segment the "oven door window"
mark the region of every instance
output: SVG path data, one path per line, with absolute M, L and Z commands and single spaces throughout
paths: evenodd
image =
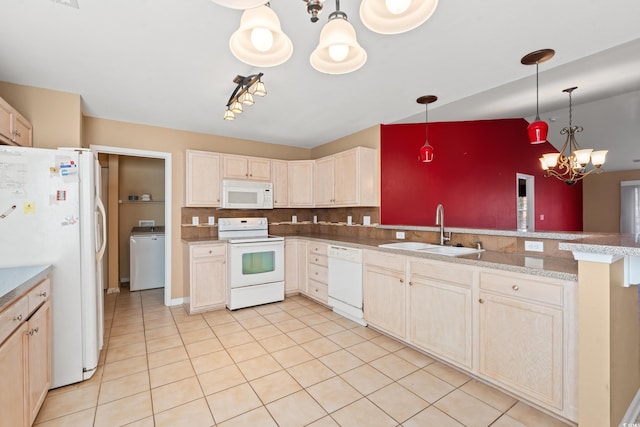
M 245 275 L 261 274 L 273 272 L 276 268 L 275 257 L 275 251 L 266 251 L 264 252 L 251 252 L 242 254 L 242 274 Z

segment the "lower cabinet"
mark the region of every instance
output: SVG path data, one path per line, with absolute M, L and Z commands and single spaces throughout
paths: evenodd
M 307 284 L 306 295 L 324 304 L 328 304 L 328 258 L 327 253 L 328 245 L 324 243 L 314 242 L 308 242 L 307 245 Z
M 297 240 L 285 239 L 284 247 L 285 253 L 285 295 L 289 295 L 297 293 L 299 290 L 299 265 L 298 261 L 299 247 L 299 243 Z
M 32 426 L 51 385 L 51 310 L 48 298 L 50 294 L 50 279 L 46 279 L 5 310 L 0 317 L 0 329 L 9 334 L 0 346 L 0 415 L 0 425 L 15 426 Z M 41 305 L 29 305 L 28 300 L 35 301 L 39 299 L 45 300 Z
M 406 257 L 371 251 L 364 251 L 363 282 L 364 299 L 363 304 L 365 321 L 372 326 L 401 339 L 406 339 L 406 287 L 406 267 L 405 263 Z
M 186 257 L 185 264 L 189 268 L 185 268 L 186 281 L 189 285 L 189 313 L 197 313 L 215 309 L 224 308 L 226 303 L 227 274 L 226 255 L 226 243 L 218 243 L 208 244 L 187 244 L 185 250 Z

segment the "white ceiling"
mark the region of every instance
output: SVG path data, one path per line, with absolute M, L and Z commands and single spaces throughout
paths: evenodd
M 368 61 L 359 71 L 344 75 L 323 75 L 309 66 L 309 55 L 316 46 L 321 28 L 336 3 L 327 0 L 319 22 L 312 24 L 301 0 L 271 0 L 271 6 L 294 45 L 293 57 L 281 66 L 259 69 L 241 63 L 229 52 L 228 39 L 238 26 L 242 11 L 225 8 L 207 0 L 78 0 L 79 10 L 48 0 L 1 0 L 0 13 L 4 18 L 0 30 L 0 80 L 81 94 L 85 114 L 96 117 L 309 148 L 381 123 L 424 122 L 424 107 L 414 102 L 420 95 L 435 94 L 440 99 L 429 107 L 429 121 L 448 121 L 519 117 L 531 118 L 535 113 L 535 67 L 520 65 L 522 55 L 541 48 L 554 48 L 556 56 L 540 66 L 540 107 L 543 118 L 559 117 L 550 127 L 550 141 L 559 146 L 563 142 L 557 134 L 567 119 L 562 117 L 569 101 L 562 88 L 580 86 L 574 93 L 574 124 L 582 124 L 586 130 L 576 138 L 583 146 L 611 150 L 606 170 L 639 168 L 629 159 L 639 159 L 640 105 L 640 3 L 636 0 L 587 1 L 581 0 L 482 0 L 441 0 L 436 12 L 423 26 L 402 35 L 384 36 L 371 32 L 359 22 L 359 0 L 342 0 L 341 7 L 355 28 L 360 43 L 368 53 Z M 247 75 L 263 71 L 268 94 L 231 122 L 221 120 L 227 101 L 236 84 L 232 81 L 236 74 Z M 615 118 L 616 138 L 609 132 L 599 133 L 590 146 L 589 128 L 608 129 Z M 607 98 L 606 108 L 588 107 L 584 104 Z

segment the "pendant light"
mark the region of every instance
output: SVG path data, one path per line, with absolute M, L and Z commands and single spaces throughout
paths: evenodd
M 367 59 L 367 52 L 358 44 L 355 31 L 353 27 L 347 20 L 347 16 L 344 12 L 340 11 L 340 5 L 339 0 L 336 0 L 336 10 L 329 15 L 329 20 L 322 29 L 318 46 L 312 53 L 310 57 L 310 64 L 318 71 L 329 74 L 343 74 L 355 71 L 364 65 Z
M 231 51 L 236 58 L 247 64 L 258 67 L 270 67 L 282 64 L 291 57 L 293 49 L 292 43 L 288 36 L 282 31 L 279 20 L 275 12 L 267 4 L 246 10 L 242 14 L 240 26 L 231 36 L 229 45 Z
M 225 7 L 235 9 L 239 9 L 243 10 L 257 7 L 265 4 L 265 0 L 212 0 L 213 2 Z
M 438 0 L 362 0 L 360 7 L 360 16 L 362 21 L 365 26 L 376 33 L 385 34 L 397 34 L 409 31 L 421 25 L 431 17 L 438 5 Z
M 435 102 L 438 98 L 434 95 L 428 95 L 417 98 L 417 103 L 425 105 L 425 144 L 420 148 L 419 155 L 419 161 L 427 163 L 432 162 L 434 157 L 434 151 L 433 147 L 429 144 L 428 139 L 428 104 Z
M 552 49 L 544 49 L 532 52 L 526 55 L 521 60 L 522 65 L 536 65 L 536 117 L 534 121 L 528 125 L 527 129 L 529 140 L 531 144 L 539 144 L 547 141 L 548 129 L 548 124 L 540 119 L 539 114 L 539 93 L 538 70 L 539 63 L 545 62 L 553 57 L 556 52 Z

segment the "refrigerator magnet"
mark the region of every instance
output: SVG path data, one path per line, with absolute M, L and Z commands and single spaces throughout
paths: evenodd
M 66 201 L 66 191 L 64 190 L 57 190 L 56 193 L 56 200 L 59 201 Z
M 25 214 L 34 213 L 35 213 L 35 203 L 33 202 L 25 202 L 23 206 L 23 211 Z

